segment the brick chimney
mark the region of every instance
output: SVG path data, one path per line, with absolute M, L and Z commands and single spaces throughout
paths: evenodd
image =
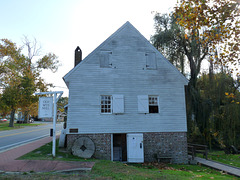
M 82 60 L 82 52 L 79 46 L 77 46 L 77 48 L 75 50 L 75 66 L 74 67 L 78 65 Z

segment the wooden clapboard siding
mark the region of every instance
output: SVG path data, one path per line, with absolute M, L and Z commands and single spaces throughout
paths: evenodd
M 79 64 L 64 77 L 69 89 L 69 99 L 67 129 L 78 128 L 80 133 L 118 133 L 141 132 L 187 132 L 186 121 L 186 117 L 185 96 L 184 85 L 187 85 L 187 81 L 155 48 L 128 22 L 115 33 L 111 36 L 97 48 Z M 100 95 L 115 95 L 124 95 L 124 114 L 100 114 Z M 159 95 L 159 113 L 155 114 L 142 114 L 138 112 L 138 95 Z M 112 52 L 111 59 L 112 64 L 110 68 L 100 68 L 100 62 L 99 58 L 101 51 L 107 51 Z M 146 68 L 146 58 L 145 53 L 156 53 L 157 70 L 151 70 Z

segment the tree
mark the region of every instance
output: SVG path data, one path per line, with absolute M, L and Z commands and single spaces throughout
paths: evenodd
M 155 22 L 155 31 L 156 29 L 155 35 L 151 37 L 151 41 L 154 46 L 160 51 L 162 52 L 164 56 L 184 74 L 185 74 L 185 60 L 184 53 L 183 49 L 181 45 L 182 43 L 180 39 L 179 40 L 179 36 L 182 32 L 181 33 L 182 29 L 177 23 L 176 25 L 176 19 L 171 14 L 170 16 L 166 14 L 161 15 L 160 13 L 156 13 L 154 18 Z
M 187 104 L 188 132 L 192 132 L 193 126 L 199 126 L 202 120 L 198 118 L 201 111 L 199 103 L 200 101 L 200 93 L 197 84 L 197 79 L 201 70 L 201 67 L 203 60 L 208 60 L 212 64 L 219 65 L 222 67 L 228 68 L 231 73 L 234 66 L 237 71 L 240 57 L 239 54 L 239 37 L 240 33 L 239 12 L 239 5 L 236 1 L 224 0 L 181 0 L 176 6 L 173 12 L 168 16 L 157 13 L 155 15 L 155 25 L 156 33 L 152 38 L 152 42 L 155 47 L 161 51 L 164 50 L 164 54 L 174 55 L 175 60 L 170 60 L 173 62 L 177 62 L 184 57 L 188 61 L 190 72 L 190 81 L 187 90 Z
M 1 100 L 5 105 L 9 107 L 11 113 L 10 120 L 9 127 L 13 127 L 14 125 L 14 117 L 17 106 L 18 108 L 19 98 L 19 87 L 15 85 L 9 85 L 9 86 L 5 88 L 2 95 Z
M 198 119 L 201 119 L 201 123 L 198 124 L 198 127 L 202 141 L 202 143 L 208 143 L 209 147 L 214 146 L 216 147 L 217 145 L 224 149 L 229 150 L 230 145 L 240 146 L 239 134 L 240 132 L 240 105 L 239 107 L 240 94 L 239 89 L 240 85 L 239 80 L 235 80 L 229 75 L 225 73 L 219 73 L 213 75 L 211 80 L 209 74 L 203 74 L 198 80 L 197 85 L 199 89 L 200 93 L 200 97 L 199 108 Z M 200 141 L 196 137 L 192 137 L 193 142 Z M 231 97 L 225 95 L 226 91 L 231 93 Z
M 198 127 L 200 127 L 203 119 L 201 118 L 202 108 L 207 106 L 200 106 L 198 102 L 202 99 L 199 97 L 199 93 L 192 93 L 194 92 L 198 92 L 196 85 L 197 76 L 200 71 L 202 60 L 208 58 L 210 65 L 215 64 L 228 69 L 232 73 L 235 69 L 238 76 L 240 71 L 238 71 L 240 55 L 239 47 L 240 43 L 240 21 L 239 17 L 240 13 L 239 8 L 240 7 L 237 1 L 229 0 L 180 0 L 179 4 L 177 5 L 173 14 L 176 19 L 176 23 L 183 28 L 184 36 L 180 36 L 183 46 L 184 52 L 190 64 L 191 76 L 189 86 L 190 88 L 188 92 L 193 95 L 187 97 L 191 102 L 191 106 L 196 117 Z
M 1 98 L 1 102 L 2 107 L 3 107 L 11 112 L 11 116 L 9 126 L 12 127 L 14 122 L 14 116 L 16 108 L 17 108 L 20 101 L 19 96 L 20 98 L 19 88 L 20 90 L 20 72 L 22 68 L 22 64 L 23 58 L 20 54 L 21 50 L 17 48 L 15 44 L 10 41 L 6 39 L 2 39 L 1 41 L 0 48 L 1 72 L 0 77 L 2 93 Z
M 68 104 L 68 97 L 62 97 L 58 100 L 57 104 L 58 110 L 61 110 L 59 111 L 64 112 L 64 106 Z
M 208 55 L 210 61 L 212 61 L 216 64 L 222 65 L 230 69 L 231 73 L 233 70 L 233 66 L 238 72 L 238 67 L 240 55 L 239 47 L 240 43 L 240 18 L 239 20 L 240 13 L 239 9 L 240 5 L 236 2 L 238 1 L 229 0 L 180 0 L 179 4 L 175 8 L 173 14 L 176 19 L 176 23 L 184 29 L 184 34 L 180 37 L 183 43 L 183 48 L 188 60 L 190 64 L 191 72 L 191 85 L 195 86 L 197 75 L 198 75 L 202 60 Z M 239 72 L 236 73 L 239 75 Z
M 13 111 L 20 107 L 24 112 L 26 118 L 30 110 L 31 105 L 37 102 L 37 98 L 34 96 L 34 92 L 39 91 L 46 91 L 48 86 L 40 76 L 43 69 L 49 69 L 54 72 L 58 69 L 59 62 L 56 55 L 52 53 L 47 54 L 35 61 L 34 58 L 37 54 L 38 56 L 39 48 L 35 47 L 37 46 L 36 39 L 32 44 L 25 36 L 25 45 L 28 51 L 28 56 L 22 55 L 22 48 L 17 48 L 16 44 L 7 39 L 1 39 L 0 44 L 0 66 L 1 72 L 0 77 L 1 83 L 1 87 L 3 91 L 2 97 L 5 103 L 5 105 L 10 107 L 11 111 L 11 117 L 10 126 L 14 125 L 13 124 Z
M 212 60 L 216 64 L 222 65 L 228 68 L 232 71 L 235 66 L 237 71 L 240 57 L 240 53 L 239 49 L 240 41 L 239 37 L 240 35 L 239 5 L 236 1 L 224 0 L 180 0 L 175 9 L 169 16 L 156 13 L 154 18 L 155 22 L 155 27 L 156 33 L 151 39 L 154 46 L 168 56 L 172 62 L 177 61 L 182 58 L 182 54 L 184 54 L 188 61 L 190 66 L 190 84 L 195 88 L 197 77 L 201 69 L 201 64 L 204 59 Z M 174 60 L 170 57 L 174 57 Z

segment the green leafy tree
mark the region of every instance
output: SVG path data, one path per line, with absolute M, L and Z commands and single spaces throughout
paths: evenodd
M 185 55 L 181 43 L 182 45 L 181 39 L 179 39 L 179 35 L 183 33 L 183 29 L 177 24 L 176 25 L 176 20 L 173 15 L 171 15 L 156 13 L 154 18 L 155 24 L 155 35 L 152 36 L 151 39 L 152 44 L 161 52 L 162 52 L 165 57 L 174 65 L 184 74 L 185 74 L 185 63 L 186 65 Z
M 9 108 L 10 112 L 10 120 L 9 127 L 13 127 L 14 123 L 14 117 L 17 106 L 18 108 L 19 98 L 19 87 L 15 85 L 9 85 L 9 86 L 5 88 L 2 95 L 1 100 L 5 105 L 6 106 Z
M 1 83 L 1 87 L 3 90 L 2 97 L 5 103 L 5 106 L 9 106 L 11 110 L 11 117 L 10 126 L 14 125 L 13 124 L 13 111 L 20 107 L 23 111 L 25 116 L 25 122 L 27 121 L 27 117 L 31 109 L 31 105 L 37 102 L 37 98 L 34 96 L 34 92 L 39 91 L 46 91 L 49 84 L 45 83 L 43 79 L 40 76 L 43 69 L 49 69 L 54 72 L 57 70 L 59 63 L 55 54 L 49 53 L 45 55 L 37 60 L 34 60 L 34 58 L 39 52 L 39 48 L 37 48 L 37 44 L 36 40 L 31 43 L 25 36 L 25 41 L 24 43 L 27 48 L 28 52 L 28 56 L 22 55 L 22 48 L 17 48 L 16 44 L 7 39 L 1 39 L 0 44 L 0 56 L 1 72 L 0 77 Z
M 68 104 L 68 97 L 62 97 L 58 100 L 57 104 L 58 110 L 61 110 L 59 111 L 64 112 L 64 106 Z
M 240 105 L 239 107 L 240 94 L 239 89 L 240 85 L 238 80 L 234 80 L 231 76 L 225 73 L 219 73 L 213 75 L 211 80 L 209 74 L 203 74 L 198 80 L 198 85 L 200 93 L 200 97 L 199 108 L 198 119 L 201 119 L 201 122 L 198 127 L 200 134 L 197 135 L 202 136 L 198 139 L 196 135 L 192 140 L 204 143 L 208 143 L 209 147 L 214 146 L 220 146 L 228 151 L 231 145 L 240 146 L 239 133 L 240 135 Z M 225 91 L 230 92 L 231 97 L 225 95 Z

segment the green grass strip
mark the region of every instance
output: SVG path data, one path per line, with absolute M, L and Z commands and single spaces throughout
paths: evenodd
M 14 127 L 9 127 L 9 122 L 0 122 L 0 131 L 3 131 L 16 129 L 23 128 L 27 126 L 35 126 L 44 125 L 42 124 L 22 124 L 14 123 Z

